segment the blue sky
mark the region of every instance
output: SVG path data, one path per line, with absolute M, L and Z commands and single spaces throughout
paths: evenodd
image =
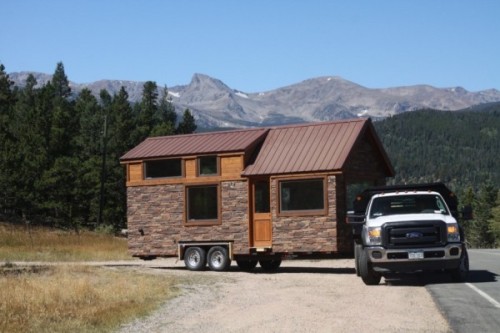
M 365 0 L 325 1 L 273 0 L 232 1 L 104 0 L 0 0 L 2 11 L 0 34 L 0 60 L 8 72 L 27 71 L 53 73 L 59 60 L 63 62 L 67 76 L 73 82 L 84 83 L 105 79 L 144 81 L 150 80 L 169 87 L 189 83 L 194 73 L 202 73 L 221 80 L 232 88 L 247 92 L 267 91 L 319 76 L 338 76 L 370 88 L 380 88 L 420 84 L 428 84 L 438 87 L 461 86 L 471 91 L 493 88 L 500 90 L 500 1 L 492 0 Z

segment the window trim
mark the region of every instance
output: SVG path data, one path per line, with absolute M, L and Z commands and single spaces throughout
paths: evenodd
M 176 157 L 178 158 L 166 158 L 156 159 L 144 160 L 142 164 L 143 164 L 143 180 L 147 181 L 163 179 L 176 179 L 183 178 L 185 175 L 185 166 L 184 159 L 180 157 Z M 180 175 L 173 176 L 155 177 L 147 177 L 147 164 L 150 162 L 165 161 L 167 160 L 179 160 L 181 171 Z
M 220 225 L 222 222 L 222 213 L 221 186 L 220 182 L 211 182 L 209 183 L 202 183 L 188 184 L 184 185 L 184 217 L 183 221 L 184 226 L 188 227 L 193 226 L 205 226 Z M 193 220 L 188 219 L 189 215 L 189 189 L 198 187 L 210 187 L 214 185 L 217 189 L 217 219 L 213 219 Z
M 277 203 L 276 201 L 277 216 L 280 217 L 308 216 L 327 216 L 329 208 L 328 193 L 328 184 L 326 176 L 312 176 L 295 177 L 291 177 L 283 178 L 276 179 L 277 183 L 276 186 L 277 191 L 276 195 Z M 282 211 L 281 206 L 281 182 L 301 181 L 302 180 L 322 180 L 323 184 L 323 209 L 299 210 L 292 210 Z
M 196 173 L 198 177 L 209 177 L 220 176 L 221 172 L 220 169 L 220 157 L 217 155 L 201 155 L 203 156 L 198 156 L 196 159 Z M 202 158 L 204 157 L 215 157 L 216 159 L 216 166 L 217 170 L 216 173 L 212 174 L 201 174 L 201 169 L 200 165 L 201 159 Z

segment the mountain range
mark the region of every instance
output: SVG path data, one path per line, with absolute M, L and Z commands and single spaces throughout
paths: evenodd
M 367 88 L 337 76 L 317 77 L 284 87 L 264 92 L 248 93 L 231 88 L 219 80 L 203 74 L 194 74 L 191 81 L 188 85 L 168 87 L 168 91 L 177 112 L 181 113 L 188 108 L 194 115 L 199 127 L 234 128 L 305 122 L 325 121 L 359 117 L 383 118 L 404 112 L 427 108 L 448 111 L 459 110 L 480 104 L 500 101 L 500 91 L 492 89 L 472 93 L 461 87 L 439 88 L 428 85 L 419 85 L 378 89 Z M 102 80 L 90 83 L 70 83 L 73 93 L 77 94 L 84 88 L 89 88 L 97 97 L 101 89 L 105 89 L 111 94 L 117 93 L 123 85 L 127 91 L 131 102 L 137 102 L 141 100 L 144 82 L 112 80 Z M 51 80 L 51 75 L 32 72 L 16 72 L 8 74 L 16 86 L 23 86 L 29 74 L 33 74 L 40 86 Z

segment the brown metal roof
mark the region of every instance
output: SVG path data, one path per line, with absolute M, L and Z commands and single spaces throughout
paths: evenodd
M 353 120 L 279 127 L 271 128 L 254 163 L 246 168 L 243 173 L 244 176 L 279 174 L 305 172 L 311 172 L 341 170 L 357 139 L 371 121 L 364 119 Z
M 269 130 L 265 128 L 259 128 L 257 129 L 252 129 L 218 132 L 209 132 L 196 134 L 155 137 L 148 138 L 121 157 L 122 161 L 163 157 L 187 155 L 213 153 L 243 152 L 257 142 L 262 139 Z

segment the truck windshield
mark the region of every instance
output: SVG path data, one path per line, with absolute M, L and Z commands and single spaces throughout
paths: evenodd
M 449 214 L 445 204 L 439 195 L 404 195 L 386 196 L 378 197 L 374 199 L 370 208 L 370 218 L 376 218 L 382 216 L 401 214 L 420 214 L 425 213 L 444 214 L 448 215 Z

